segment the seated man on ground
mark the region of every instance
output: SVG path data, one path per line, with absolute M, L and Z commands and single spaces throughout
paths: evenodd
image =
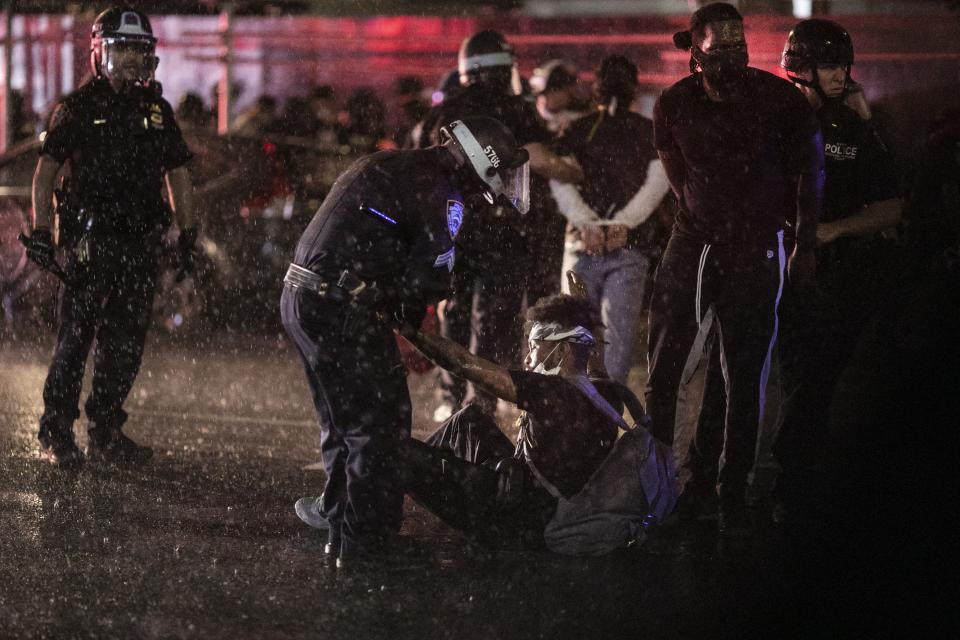
M 631 393 L 618 383 L 588 377 L 588 362 L 598 343 L 594 335 L 600 320 L 588 301 L 561 294 L 544 298 L 528 311 L 529 353 L 525 361 L 526 371 L 511 371 L 476 356 L 446 338 L 418 333 L 406 336 L 433 361 L 496 396 L 516 404 L 523 412 L 518 420 L 519 436 L 515 447 L 490 415 L 476 405 L 469 405 L 448 419 L 426 442 L 409 441 L 406 476 L 407 493 L 448 524 L 477 542 L 498 545 L 544 546 L 544 530 L 554 516 L 559 501 L 575 497 L 610 454 L 621 427 L 628 428 L 620 413 L 620 398 Z M 640 407 L 634 396 L 629 407 Z

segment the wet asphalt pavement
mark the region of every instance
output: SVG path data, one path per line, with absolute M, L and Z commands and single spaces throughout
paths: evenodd
M 36 422 L 52 337 L 0 346 L 0 637 L 239 638 L 598 638 L 791 637 L 802 627 L 823 629 L 816 610 L 796 611 L 793 595 L 797 568 L 783 551 L 780 535 L 763 524 L 754 538 L 732 545 L 718 545 L 714 522 L 683 529 L 665 527 L 643 546 L 602 558 L 566 558 L 543 552 L 490 551 L 474 548 L 408 499 L 403 533 L 416 543 L 409 558 L 385 570 L 337 571 L 322 553 L 326 535 L 303 526 L 292 511 L 294 499 L 322 490 L 317 432 L 302 369 L 284 339 L 236 336 L 204 346 L 156 334 L 149 341 L 143 367 L 127 406 L 130 418 L 125 431 L 157 452 L 150 465 L 134 470 L 87 467 L 76 473 L 56 471 L 37 460 Z M 431 429 L 432 377 L 411 376 L 417 437 Z M 77 421 L 78 440 L 85 445 L 85 433 Z

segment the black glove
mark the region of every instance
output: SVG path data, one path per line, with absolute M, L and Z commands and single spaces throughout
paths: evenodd
M 55 263 L 55 249 L 51 232 L 47 227 L 39 227 L 34 230 L 30 236 L 20 235 L 20 241 L 26 247 L 28 258 L 36 263 L 45 269 L 51 268 Z
M 181 282 L 190 274 L 194 272 L 195 266 L 196 242 L 198 234 L 197 227 L 191 227 L 189 228 L 181 229 L 178 240 L 177 257 L 177 268 L 176 281 Z

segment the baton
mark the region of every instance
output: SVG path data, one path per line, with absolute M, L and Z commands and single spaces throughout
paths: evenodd
M 69 285 L 70 284 L 68 276 L 60 264 L 54 260 L 48 265 L 44 265 L 37 263 L 42 268 L 53 274 L 65 284 Z M 26 248 L 28 237 L 21 232 L 18 237 L 19 240 Z

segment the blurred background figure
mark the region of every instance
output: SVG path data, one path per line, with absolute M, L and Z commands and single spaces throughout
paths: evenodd
M 560 133 L 573 121 L 587 114 L 591 107 L 589 96 L 584 96 L 578 81 L 578 69 L 571 63 L 558 59 L 553 59 L 534 70 L 529 84 L 536 101 L 537 110 L 552 133 Z
M 396 119 L 396 124 L 393 129 L 392 138 L 399 148 L 409 148 L 412 142 L 410 138 L 414 127 L 424 119 L 430 107 L 424 97 L 424 87 L 422 81 L 414 76 L 400 76 L 394 84 L 394 112 Z
M 20 206 L 12 199 L 0 197 L 0 301 L 2 305 L 2 320 L 0 324 L 0 337 L 6 339 L 34 333 L 52 324 L 56 303 L 57 281 L 53 276 L 28 259 L 26 248 L 17 237 L 27 229 L 26 217 Z
M 277 100 L 273 96 L 265 94 L 258 97 L 255 102 L 244 109 L 238 114 L 231 129 L 234 134 L 240 135 L 255 136 L 271 130 L 275 125 L 277 104 Z
M 308 95 L 308 99 L 311 111 L 316 122 L 315 136 L 320 147 L 326 149 L 337 147 L 337 136 L 339 108 L 334 88 L 328 84 L 314 86 Z
M 351 152 L 362 154 L 396 147 L 395 143 L 387 137 L 386 105 L 373 89 L 368 87 L 360 87 L 348 97 L 345 107 L 346 118 L 338 133 L 338 141 L 341 147 L 348 147 Z
M 12 142 L 16 143 L 30 138 L 34 136 L 36 132 L 38 121 L 38 117 L 24 100 L 23 93 L 19 91 L 13 90 L 10 94 L 11 122 L 13 130 Z
M 209 128 L 211 121 L 211 114 L 205 106 L 201 97 L 197 93 L 189 92 L 183 95 L 178 102 L 175 110 L 175 114 L 178 122 L 183 130 L 199 130 Z
M 314 115 L 308 98 L 294 96 L 288 98 L 283 112 L 276 122 L 274 130 L 281 135 L 309 139 L 315 138 L 318 127 L 318 122 Z

